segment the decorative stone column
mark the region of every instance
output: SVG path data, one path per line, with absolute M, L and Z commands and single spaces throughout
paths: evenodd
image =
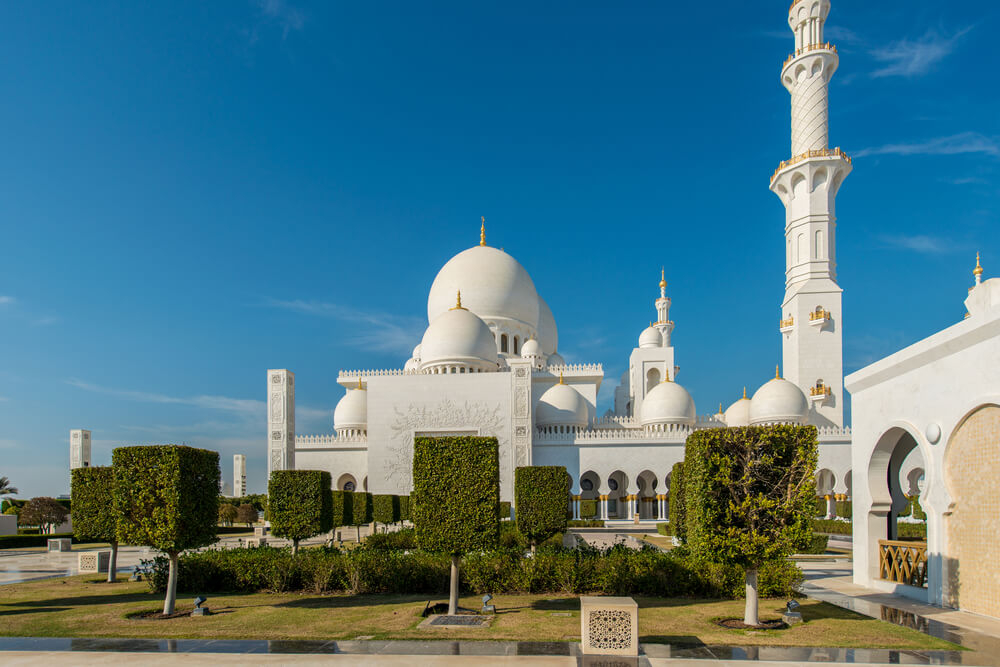
M 827 503 L 827 518 L 832 519 L 836 518 L 836 501 L 834 495 L 828 494 L 824 496 Z
M 608 496 L 606 495 L 599 495 L 599 515 L 601 520 L 608 520 L 608 504 L 607 506 Z
M 574 520 L 580 520 L 580 505 L 581 495 L 572 495 L 572 515 Z

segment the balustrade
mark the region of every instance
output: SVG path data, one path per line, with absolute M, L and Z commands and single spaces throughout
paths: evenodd
M 892 540 L 879 540 L 879 577 L 883 580 L 923 588 L 927 587 L 927 542 Z

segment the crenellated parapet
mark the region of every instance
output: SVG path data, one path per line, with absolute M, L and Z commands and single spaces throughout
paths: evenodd
M 296 434 L 295 439 L 295 445 L 296 449 L 310 448 L 337 447 L 348 447 L 367 446 L 368 439 L 366 434 L 340 435 L 331 434 L 309 435 L 302 435 Z

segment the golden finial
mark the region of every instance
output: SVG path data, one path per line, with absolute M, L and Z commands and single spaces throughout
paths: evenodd
M 780 371 L 780 364 L 776 364 L 776 373 L 775 377 L 776 379 L 780 379 L 781 378 Z
M 363 389 L 362 380 L 360 376 L 358 379 L 358 383 L 357 390 L 359 390 Z
M 560 371 L 559 380 L 559 384 L 561 385 L 565 384 L 562 371 Z
M 980 263 L 980 255 L 977 250 L 976 257 L 976 266 L 974 270 L 974 276 L 978 277 L 982 275 L 983 269 Z
M 747 399 L 746 385 L 743 388 L 743 393 L 742 397 L 743 399 Z
M 460 309 L 465 310 L 465 309 L 462 305 L 461 298 L 461 294 L 460 290 L 457 290 L 456 306 L 450 309 L 451 310 L 455 310 Z
M 723 414 L 722 404 L 720 401 L 718 411 L 717 415 L 718 414 Z
M 486 246 L 485 235 L 485 216 L 481 216 L 481 225 L 480 242 L 479 246 Z
M 659 287 L 661 288 L 665 288 L 667 286 L 667 282 L 665 280 L 665 271 L 664 267 L 661 266 L 661 279 L 659 283 Z

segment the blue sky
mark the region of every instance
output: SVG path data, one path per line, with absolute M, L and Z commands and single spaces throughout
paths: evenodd
M 299 433 L 330 433 L 338 368 L 400 367 L 426 326 L 426 294 L 436 272 L 450 256 L 477 242 L 480 215 L 488 219 L 488 240 L 520 259 L 553 309 L 560 329 L 560 350 L 569 362 L 603 362 L 602 411 L 641 331 L 652 317 L 660 265 L 666 265 L 680 379 L 705 413 L 768 380 L 781 351 L 776 325 L 783 288 L 783 209 L 767 182 L 778 161 L 789 156 L 789 99 L 777 76 L 792 43 L 784 1 L 747 3 L 579 2 L 428 3 L 178 2 L 166 3 L 2 3 L 0 13 L 0 470 L 27 496 L 68 492 L 68 430 L 79 426 L 94 431 L 94 463 L 107 464 L 119 444 L 183 442 L 220 451 L 228 480 L 233 453 L 247 453 L 251 491 L 265 488 L 264 370 L 283 366 L 296 371 Z M 855 157 L 854 171 L 838 195 L 838 257 L 845 312 L 845 365 L 848 372 L 961 319 L 977 248 L 989 276 L 1000 269 L 1000 89 L 995 82 L 1000 8 L 990 2 L 834 0 L 827 33 L 842 56 L 831 90 L 831 141 Z

